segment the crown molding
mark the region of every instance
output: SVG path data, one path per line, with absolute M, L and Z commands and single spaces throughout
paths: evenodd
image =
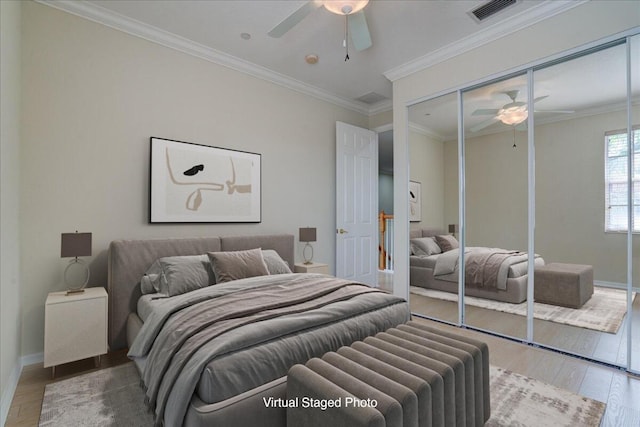
M 496 40 L 518 31 L 571 9 L 587 2 L 589 0 L 578 0 L 574 1 L 568 0 L 547 0 L 541 5 L 517 14 L 505 21 L 488 27 L 483 30 L 438 49 L 428 54 L 408 62 L 383 73 L 384 76 L 392 82 L 435 65 Z
M 410 121 L 408 126 L 409 130 L 419 134 L 433 139 L 439 142 L 443 142 L 446 141 L 446 136 L 440 134 L 434 131 L 419 124 Z
M 164 46 L 187 54 L 252 76 L 330 103 L 368 116 L 372 113 L 370 107 L 364 103 L 344 98 L 274 71 L 201 44 L 134 19 L 119 14 L 83 0 L 34 0 L 39 3 L 58 9 L 126 33 Z
M 369 115 L 373 115 L 381 113 L 388 111 L 391 111 L 393 108 L 393 104 L 392 100 L 388 99 L 387 100 L 383 100 L 376 103 L 370 106 L 368 112 Z

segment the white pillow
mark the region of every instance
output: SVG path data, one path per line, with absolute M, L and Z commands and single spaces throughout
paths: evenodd
M 424 237 L 420 238 L 415 238 L 410 240 L 411 251 L 413 255 L 422 256 L 428 256 L 441 253 L 442 251 L 439 245 L 438 245 L 433 237 Z
M 263 258 L 268 270 L 270 275 L 277 274 L 283 274 L 292 273 L 292 272 L 287 262 L 283 260 L 280 256 L 275 250 L 268 249 L 266 250 L 262 250 Z

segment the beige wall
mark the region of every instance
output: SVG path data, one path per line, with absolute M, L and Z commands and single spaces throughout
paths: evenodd
M 0 250 L 0 391 L 1 397 L 0 424 L 4 424 L 9 408 L 19 372 L 20 343 L 21 317 L 20 300 L 21 290 L 19 250 L 20 246 L 19 233 L 19 206 L 20 120 L 20 95 L 21 79 L 20 52 L 21 44 L 20 23 L 21 7 L 19 1 L 0 1 L 0 90 L 1 94 L 0 117 Z
M 406 189 L 409 178 L 408 172 L 402 170 L 409 162 L 409 151 L 407 129 L 407 106 L 417 100 L 458 88 L 488 77 L 586 44 L 640 25 L 640 16 L 636 2 L 626 1 L 595 1 L 583 3 L 572 9 L 525 28 L 517 32 L 474 49 L 395 81 L 393 89 L 394 155 L 395 186 L 394 190 L 396 218 L 408 218 Z M 395 248 L 407 248 L 406 252 L 398 250 L 396 254 L 394 281 L 394 294 L 408 296 L 408 228 L 396 227 Z
M 387 111 L 373 115 L 369 117 L 369 129 L 374 129 L 378 128 L 392 125 L 393 121 L 393 111 L 389 110 L 391 111 Z
M 27 2 L 23 11 L 23 111 L 21 181 L 22 260 L 23 313 L 22 354 L 32 354 L 43 350 L 44 302 L 48 292 L 64 289 L 61 276 L 67 260 L 59 258 L 60 233 L 77 230 L 93 232 L 92 285 L 104 285 L 106 281 L 106 249 L 112 239 L 246 234 L 287 232 L 297 235 L 297 227 L 309 225 L 318 228 L 314 259 L 334 265 L 335 253 L 335 121 L 342 121 L 367 128 L 369 118 L 319 100 L 36 3 Z M 149 136 L 155 136 L 262 153 L 262 224 L 148 225 Z
M 605 151 L 604 132 L 626 128 L 626 112 L 617 112 L 535 127 L 536 147 L 536 250 L 549 261 L 563 262 L 593 265 L 595 279 L 607 282 L 627 283 L 627 235 L 620 233 L 605 233 L 605 180 L 604 159 Z M 633 243 L 634 285 L 640 285 L 640 236 L 634 235 Z M 636 107 L 633 123 L 640 124 L 640 110 Z
M 410 222 L 410 229 L 416 229 L 427 227 L 444 227 L 443 211 L 444 201 L 444 180 L 443 143 L 419 131 L 410 129 L 409 134 L 410 168 L 410 180 L 421 182 L 421 222 Z
M 604 132 L 626 127 L 626 112 L 616 112 L 540 125 L 535 128 L 536 216 L 535 251 L 548 261 L 594 265 L 595 280 L 617 283 L 626 283 L 626 234 L 604 232 L 605 211 L 604 178 Z M 466 146 L 467 246 L 492 246 L 522 250 L 527 250 L 527 170 L 528 166 L 526 132 L 516 133 L 517 148 L 512 148 L 513 133 L 508 131 L 469 139 Z M 458 202 L 457 177 L 447 175 L 445 186 L 445 206 L 457 215 Z M 457 142 L 446 142 L 445 147 L 445 170 L 457 169 Z M 640 265 L 640 238 L 635 237 L 633 251 L 635 265 Z M 635 283 L 640 282 L 640 269 L 636 268 Z M 640 112 L 636 108 L 634 122 L 640 121 Z

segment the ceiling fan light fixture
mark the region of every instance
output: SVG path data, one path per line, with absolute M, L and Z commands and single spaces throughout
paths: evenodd
M 501 109 L 498 113 L 496 117 L 503 123 L 509 125 L 516 125 L 521 123 L 528 118 L 528 113 L 525 106 L 519 107 L 513 107 L 506 109 Z
M 356 13 L 361 10 L 368 4 L 369 0 L 325 0 L 324 3 L 324 7 L 329 11 L 335 14 L 342 15 L 348 15 Z

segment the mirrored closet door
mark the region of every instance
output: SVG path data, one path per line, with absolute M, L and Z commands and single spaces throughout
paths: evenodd
M 512 337 L 525 339 L 527 331 L 527 309 L 526 305 L 527 287 L 527 200 L 528 164 L 526 127 L 528 86 L 526 73 L 497 81 L 463 92 L 464 153 L 465 201 L 465 317 L 467 325 Z
M 534 70 L 535 116 L 535 250 L 546 264 L 535 273 L 534 341 L 555 348 L 610 363 L 622 364 L 626 356 L 626 331 L 624 320 L 627 310 L 626 274 L 627 268 L 626 201 L 626 126 L 627 122 L 626 47 L 624 43 Z
M 414 105 L 409 108 L 410 189 L 410 204 L 419 199 L 419 206 L 412 206 L 413 215 L 410 219 L 410 263 L 411 307 L 413 312 L 451 323 L 459 323 L 458 298 L 458 272 L 440 276 L 434 276 L 435 265 L 441 257 L 443 241 L 457 239 L 456 226 L 458 219 L 458 153 L 457 146 L 458 110 L 457 93 L 450 93 Z
M 640 375 L 640 176 L 640 35 L 629 32 L 630 36 L 621 36 L 512 73 L 409 106 L 411 181 L 421 183 L 422 219 L 411 223 L 412 239 L 448 233 L 461 248 L 438 246 L 441 253 L 419 257 L 412 243 L 411 270 L 411 304 L 413 313 L 450 323 L 466 326 L 621 367 Z M 427 279 L 420 283 L 420 266 L 427 270 Z

